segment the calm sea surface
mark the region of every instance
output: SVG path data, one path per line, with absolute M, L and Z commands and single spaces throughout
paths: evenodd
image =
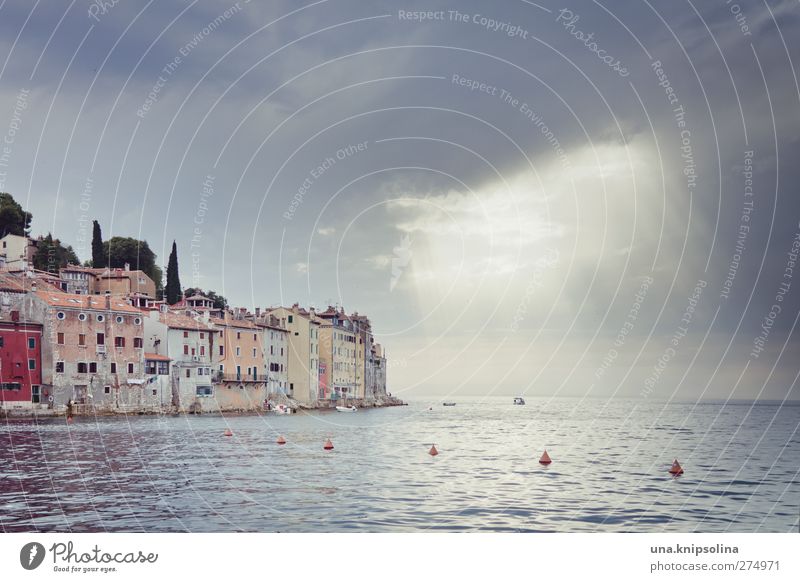
M 797 532 L 800 513 L 800 406 L 764 404 L 672 404 L 619 400 L 527 399 L 527 406 L 511 406 L 511 398 L 484 400 L 459 399 L 456 407 L 442 407 L 439 402 L 415 402 L 407 407 L 366 410 L 353 414 L 331 412 L 282 416 L 217 417 L 213 416 L 78 419 L 68 427 L 64 420 L 0 422 L 0 527 L 4 531 L 278 531 L 282 532 L 413 531 L 742 531 Z M 675 479 L 666 472 L 676 456 L 687 472 Z M 545 446 L 554 462 L 547 468 L 537 463 Z M 336 448 L 331 452 L 322 451 L 323 441 L 330 436 Z M 441 453 L 436 458 L 426 454 L 432 442 Z M 274 443 L 281 433 L 289 441 L 284 447 Z M 222 436 L 227 426 L 235 436 Z

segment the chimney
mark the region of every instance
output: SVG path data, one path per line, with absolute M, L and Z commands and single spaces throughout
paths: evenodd
M 105 308 L 108 310 L 112 309 L 111 308 L 110 295 L 110 291 L 106 290 L 108 291 L 105 291 Z
M 257 320 L 260 316 L 261 308 L 259 307 L 255 307 L 255 317 Z
M 37 284 L 35 280 L 31 282 L 31 290 L 32 292 L 36 292 L 37 290 Z
M 124 266 L 124 270 L 127 272 L 131 271 L 130 270 L 130 265 L 129 263 L 125 263 Z

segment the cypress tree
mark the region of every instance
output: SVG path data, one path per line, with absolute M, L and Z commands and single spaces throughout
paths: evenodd
M 101 268 L 106 266 L 106 260 L 102 238 L 101 228 L 98 221 L 94 219 L 93 224 L 93 234 L 91 247 L 92 251 L 92 266 L 96 268 Z
M 179 278 L 177 251 L 175 240 L 173 242 L 172 250 L 169 257 L 167 268 L 167 279 L 165 291 L 165 298 L 168 304 L 172 305 L 178 302 L 181 298 L 181 286 Z

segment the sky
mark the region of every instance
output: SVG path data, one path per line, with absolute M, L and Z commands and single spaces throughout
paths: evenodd
M 145 238 L 164 266 L 173 240 L 177 241 L 182 285 L 216 290 L 236 306 L 335 305 L 369 315 L 377 338 L 387 350 L 389 390 L 402 397 L 513 396 L 625 397 L 658 400 L 797 399 L 800 274 L 795 263 L 800 237 L 800 85 L 800 6 L 792 0 L 757 3 L 627 2 L 420 2 L 324 0 L 313 2 L 182 1 L 178 2 L 0 0 L 0 191 L 10 192 L 33 216 L 33 234 L 52 233 L 89 260 L 92 220 L 99 220 L 105 236 Z

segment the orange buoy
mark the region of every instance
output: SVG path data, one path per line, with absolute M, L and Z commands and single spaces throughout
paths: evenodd
M 280 436 L 279 436 L 276 442 L 278 445 L 282 445 L 286 444 L 286 440 L 282 435 Z
M 552 461 L 548 454 L 546 450 L 545 450 L 539 461 L 539 463 L 545 465 L 549 465 Z
M 323 449 L 329 451 L 334 449 L 334 446 L 330 439 L 327 439 L 325 443 Z
M 672 464 L 671 468 L 669 469 L 669 473 L 676 476 L 684 473 L 684 471 L 679 463 L 677 459 L 675 459 Z
M 429 451 L 429 455 L 434 456 L 438 455 L 439 454 L 437 449 L 436 449 L 435 445 L 436 444 L 432 445 Z
M 233 435 L 232 431 L 228 428 L 226 428 L 224 434 L 224 436 L 229 437 L 233 436 Z

